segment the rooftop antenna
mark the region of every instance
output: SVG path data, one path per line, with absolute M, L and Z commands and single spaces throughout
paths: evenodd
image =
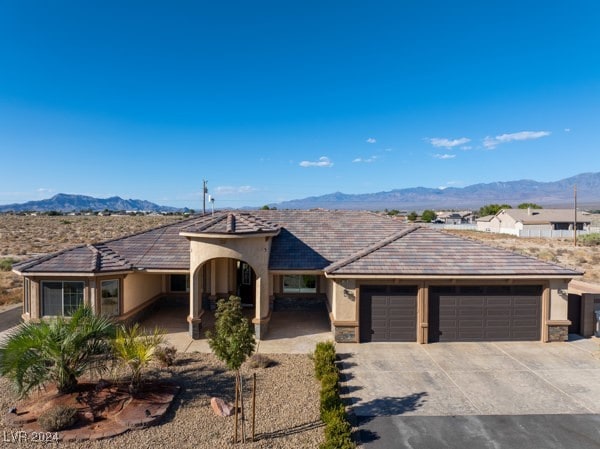
M 203 179 L 203 215 L 207 214 L 206 213 L 206 196 L 208 192 L 207 185 L 207 180 Z
M 210 195 L 208 195 L 208 200 L 211 204 L 212 210 L 212 214 L 214 217 L 214 206 L 215 198 Z
M 574 232 L 574 246 L 577 246 L 577 188 L 575 184 L 574 186 L 574 228 L 573 226 Z

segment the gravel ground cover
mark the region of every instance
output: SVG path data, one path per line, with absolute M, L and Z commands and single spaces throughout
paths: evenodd
M 234 377 L 213 354 L 192 353 L 179 355 L 175 366 L 151 375 L 169 378 L 179 383 L 182 389 L 162 423 L 154 427 L 131 431 L 110 439 L 77 443 L 36 443 L 25 441 L 12 443 L 5 440 L 20 429 L 8 428 L 3 421 L 0 425 L 0 433 L 5 436 L 4 441 L 0 440 L 0 447 L 50 447 L 95 449 L 100 448 L 125 448 L 129 449 L 148 448 L 228 448 L 233 447 L 256 448 L 318 448 L 323 439 L 323 426 L 319 416 L 319 385 L 314 376 L 313 364 L 307 355 L 278 354 L 269 356 L 275 363 L 272 367 L 252 369 L 246 363 L 242 368 L 245 384 L 245 401 L 247 413 L 247 436 L 251 436 L 251 383 L 252 373 L 257 373 L 257 402 L 256 429 L 257 441 L 235 446 L 232 442 L 234 417 L 217 417 L 210 407 L 210 397 L 217 396 L 233 401 Z M 15 398 L 9 394 L 10 386 L 6 378 L 0 378 L 0 391 L 5 392 L 0 399 L 0 408 L 4 413 L 14 402 Z

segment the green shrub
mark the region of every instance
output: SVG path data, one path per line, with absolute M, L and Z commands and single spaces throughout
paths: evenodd
M 0 271 L 9 271 L 12 269 L 12 265 L 18 261 L 12 258 L 5 258 L 0 260 Z
M 600 233 L 593 233 L 589 234 L 585 234 L 579 237 L 579 241 L 582 245 L 587 246 L 599 246 L 600 244 Z
M 51 432 L 61 431 L 73 426 L 77 421 L 77 409 L 68 406 L 58 405 L 51 408 L 40 416 L 38 419 L 38 423 L 43 430 Z
M 329 373 L 337 371 L 335 364 L 336 356 L 334 343 L 330 341 L 325 342 L 321 342 L 317 344 L 313 356 L 315 367 L 315 375 L 318 380 L 321 380 L 323 376 Z
M 263 354 L 255 354 L 250 357 L 249 361 L 250 367 L 254 369 L 263 368 L 267 368 L 273 365 L 274 361 L 265 355 Z
M 344 406 L 339 394 L 339 370 L 335 364 L 336 356 L 334 344 L 332 342 L 318 343 L 313 356 L 315 367 L 315 376 L 321 381 L 320 402 L 320 412 L 322 421 L 325 423 L 325 441 L 320 447 L 320 449 L 354 449 L 355 445 L 351 437 L 351 428 L 346 415 Z
M 344 418 L 336 416 L 325 426 L 325 442 L 320 447 L 320 449 L 351 449 L 355 448 L 355 444 L 351 438 L 351 428 L 349 423 Z
M 160 346 L 156 348 L 154 355 L 156 359 L 162 367 L 169 367 L 173 365 L 176 357 L 177 348 L 173 346 Z

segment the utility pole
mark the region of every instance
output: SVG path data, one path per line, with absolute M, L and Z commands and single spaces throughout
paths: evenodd
M 574 232 L 574 246 L 577 246 L 577 188 L 575 184 L 574 186 L 574 228 L 573 226 Z
M 207 214 L 206 213 L 206 195 L 208 191 L 207 186 L 207 180 L 203 179 L 203 215 Z

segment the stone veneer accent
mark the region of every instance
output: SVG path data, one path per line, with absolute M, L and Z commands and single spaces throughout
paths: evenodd
M 560 342 L 568 340 L 568 326 L 564 325 L 552 325 L 548 327 L 548 338 L 550 342 Z
M 341 343 L 352 343 L 357 342 L 356 333 L 356 327 L 348 327 L 334 326 L 334 338 L 336 342 Z

